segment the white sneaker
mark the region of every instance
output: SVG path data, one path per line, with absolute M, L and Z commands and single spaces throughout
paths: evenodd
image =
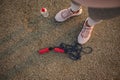
M 88 21 L 88 20 L 87 18 L 80 33 L 78 37 L 78 43 L 83 44 L 85 43 L 90 39 L 92 31 L 93 31 L 94 26 L 89 26 Z
M 81 9 L 76 12 L 72 12 L 70 8 L 66 9 L 64 9 L 57 13 L 55 17 L 55 20 L 59 22 L 62 22 L 66 20 L 71 17 L 80 15 L 82 12 L 82 8 L 79 8 Z

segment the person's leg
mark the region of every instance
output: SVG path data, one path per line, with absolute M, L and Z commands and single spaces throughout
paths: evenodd
M 80 4 L 76 3 L 74 0 L 71 1 L 71 5 L 68 9 L 64 9 L 57 13 L 55 17 L 55 20 L 59 22 L 62 22 L 70 18 L 71 17 L 79 15 L 82 13 L 82 9 Z
M 85 43 L 90 39 L 92 31 L 95 25 L 101 22 L 102 22 L 102 20 L 113 18 L 119 16 L 120 16 L 120 7 L 118 8 L 111 8 L 107 9 L 106 7 L 106 9 L 92 8 L 88 8 L 89 17 L 85 20 L 85 22 L 83 26 L 83 28 L 80 33 L 78 37 L 78 41 L 80 44 L 84 44 Z
M 73 12 L 77 12 L 81 7 L 82 6 L 78 3 L 77 3 L 73 0 L 71 0 L 71 4 L 70 8 Z

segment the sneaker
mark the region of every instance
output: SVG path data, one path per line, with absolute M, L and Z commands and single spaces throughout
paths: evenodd
M 79 8 L 81 9 L 76 12 L 71 11 L 71 9 L 69 7 L 68 9 L 64 9 L 57 13 L 55 17 L 55 20 L 59 22 L 62 22 L 66 20 L 71 17 L 80 15 L 82 12 L 82 8 Z
M 90 39 L 92 31 L 93 31 L 94 26 L 89 26 L 87 18 L 80 33 L 78 37 L 78 43 L 83 44 L 85 43 Z

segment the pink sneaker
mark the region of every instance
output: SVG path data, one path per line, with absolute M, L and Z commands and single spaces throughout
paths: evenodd
M 55 17 L 55 20 L 59 22 L 62 22 L 66 20 L 71 17 L 80 15 L 82 12 L 82 8 L 79 8 L 81 9 L 76 12 L 72 12 L 69 7 L 68 9 L 64 9 L 57 13 Z
M 85 43 L 90 39 L 92 31 L 93 31 L 94 26 L 89 26 L 88 22 L 87 18 L 80 33 L 78 37 L 78 41 L 80 44 L 84 44 Z

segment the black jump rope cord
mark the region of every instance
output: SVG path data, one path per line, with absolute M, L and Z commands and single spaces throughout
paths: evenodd
M 63 43 L 62 42 L 59 46 L 55 47 L 46 48 L 39 50 L 39 53 L 42 54 L 46 53 L 52 50 L 56 51 L 54 52 L 64 53 L 68 54 L 69 58 L 73 60 L 76 60 L 81 59 L 81 52 L 85 54 L 89 54 L 92 53 L 93 49 L 90 47 L 83 47 L 81 44 L 74 42 L 74 44 L 70 45 Z

